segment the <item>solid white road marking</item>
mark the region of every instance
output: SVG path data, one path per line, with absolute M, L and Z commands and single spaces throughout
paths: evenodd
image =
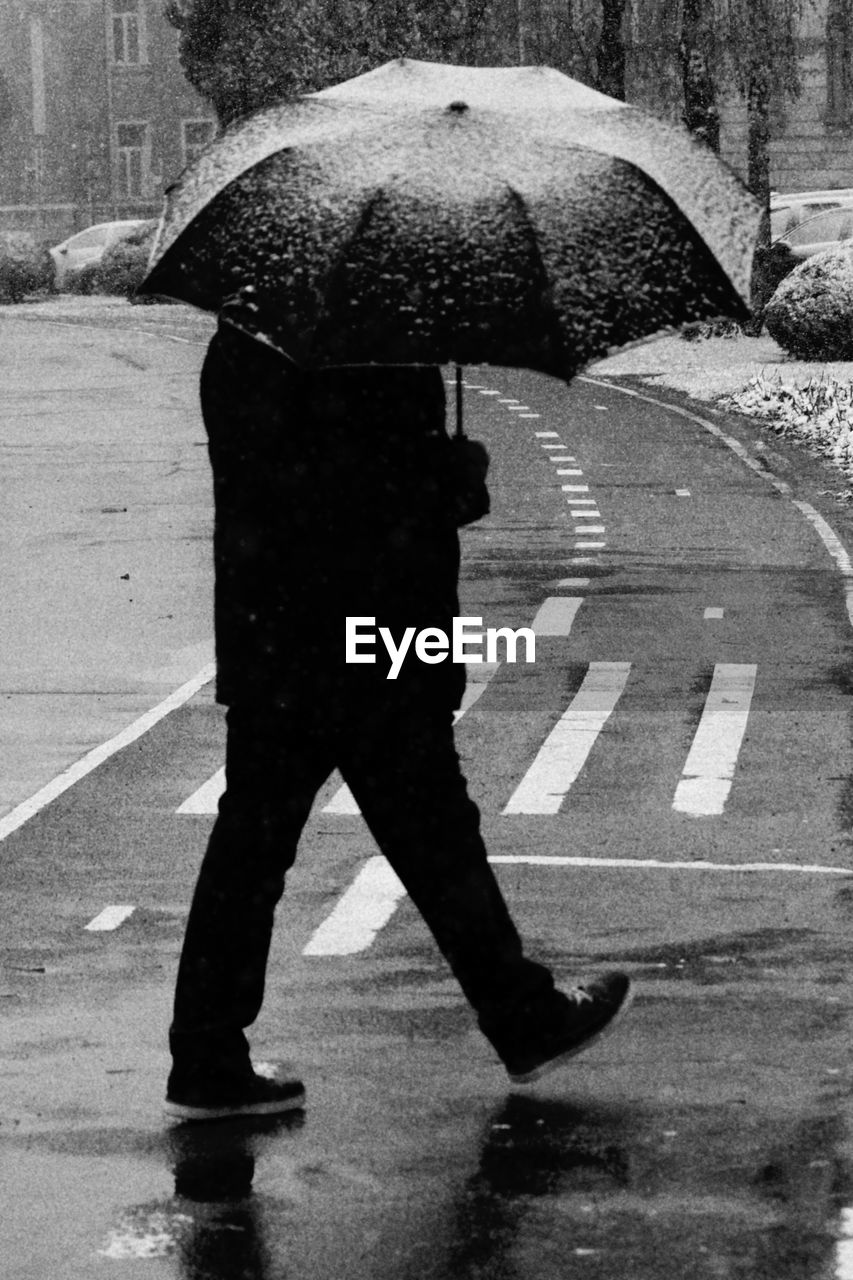
M 627 682 L 631 667 L 630 663 L 599 663 L 590 663 L 587 674 L 569 706 L 551 731 L 522 781 L 503 810 L 504 814 L 553 814 L 559 811 L 566 794 L 581 771 L 603 726 L 612 712 Z
M 538 431 L 534 433 L 537 438 L 558 438 L 558 433 L 554 431 Z
M 480 388 L 480 394 L 487 396 L 499 396 L 501 393 L 497 390 L 484 388 Z
M 589 492 L 589 484 L 571 484 L 561 486 L 561 491 L 566 492 L 578 493 L 581 492 Z
M 721 619 L 724 615 L 724 609 L 720 607 L 709 607 L 704 610 L 704 619 Z
M 131 905 L 110 905 L 105 908 L 84 927 L 88 931 L 112 931 L 119 927 L 134 911 L 135 907 Z
M 574 545 L 575 549 L 598 550 L 603 549 L 606 544 L 602 541 L 575 541 Z
M 353 882 L 339 900 L 332 912 L 315 932 L 304 949 L 303 954 L 309 956 L 349 955 L 366 949 L 393 914 L 406 890 L 386 859 L 381 854 L 371 858 L 364 864 Z
M 811 864 L 759 862 L 734 864 L 701 860 L 686 861 L 654 859 L 626 859 L 589 856 L 531 855 L 497 855 L 489 857 L 489 862 L 496 864 L 524 864 L 542 866 L 552 865 L 556 866 L 600 868 L 675 870 L 766 873 L 771 872 L 787 872 L 853 876 L 853 868 Z
M 826 520 L 809 503 L 793 499 L 793 504 L 806 517 L 820 537 L 836 564 L 845 581 L 845 596 L 849 621 L 853 624 L 853 565 L 845 548 Z
M 557 463 L 576 462 L 576 457 L 572 455 L 562 455 L 560 456 L 552 456 L 551 461 Z
M 48 804 L 113 755 L 143 735 L 161 719 L 188 701 L 215 676 L 215 663 L 206 666 L 194 677 L 181 686 L 165 699 L 106 742 L 93 749 L 29 798 L 14 808 L 0 820 L 0 841 L 21 826 Z
M 745 732 L 758 668 L 753 664 L 717 664 L 699 724 L 672 805 L 676 811 L 695 816 L 721 815 L 731 787 L 738 755 Z
M 676 496 L 680 496 L 685 497 L 691 496 L 691 491 L 688 489 L 676 489 L 675 492 Z
M 352 955 L 367 949 L 390 919 L 406 894 L 404 886 L 383 856 L 375 855 L 366 862 L 327 918 L 315 932 L 302 953 L 307 956 Z M 667 861 L 660 859 L 627 859 L 587 856 L 531 855 L 495 855 L 488 858 L 489 863 L 495 865 L 528 865 L 541 867 L 683 872 L 688 871 L 723 873 L 785 873 L 853 876 L 853 868 L 808 864 L 759 862 L 738 864 L 718 863 L 706 860 L 682 861 Z M 853 1211 L 845 1210 L 851 1217 L 850 1230 L 853 1235 Z M 853 1270 L 843 1279 L 853 1280 Z
M 577 613 L 583 602 L 583 597 L 560 597 L 547 597 L 540 607 L 532 623 L 532 628 L 536 636 L 568 636 Z

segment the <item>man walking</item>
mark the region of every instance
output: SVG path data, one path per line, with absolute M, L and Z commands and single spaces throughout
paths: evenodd
M 298 370 L 264 340 L 259 318 L 243 303 L 224 308 L 202 372 L 201 399 L 213 472 L 217 697 L 227 708 L 226 787 L 195 889 L 177 977 L 170 1045 L 173 1061 L 164 1109 L 173 1118 L 189 1120 L 286 1111 L 305 1102 L 301 1082 L 259 1075 L 252 1066 L 245 1032 L 261 1008 L 274 913 L 315 795 L 335 767 L 341 770 L 380 849 L 405 885 L 513 1082 L 528 1083 L 590 1045 L 629 1004 L 628 977 L 614 972 L 567 993 L 556 990 L 550 970 L 526 957 L 490 866 L 454 745 L 452 722 L 465 685 L 463 664 L 426 664 L 410 651 L 393 681 L 380 649 L 375 665 L 345 663 L 346 618 L 369 616 L 399 639 L 406 628 L 450 630 L 458 611 L 459 525 L 483 510 L 484 485 L 461 484 L 454 444 L 446 434 L 444 385 L 438 368 L 344 368 L 311 373 Z

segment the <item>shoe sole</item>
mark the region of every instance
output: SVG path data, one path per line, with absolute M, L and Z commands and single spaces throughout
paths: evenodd
M 304 1092 L 291 1098 L 274 1101 L 261 1102 L 239 1106 L 232 1105 L 216 1107 L 208 1107 L 192 1106 L 167 1100 L 163 1105 L 163 1112 L 167 1118 L 182 1121 L 200 1121 L 247 1117 L 251 1116 L 279 1114 L 302 1109 L 305 1102 Z
M 634 994 L 633 987 L 629 987 L 625 997 L 612 1017 L 599 1029 L 578 1044 L 527 1072 L 521 1073 L 508 1073 L 513 1084 L 521 1085 L 533 1083 L 556 1070 L 591 1047 L 612 1031 L 632 1004 Z

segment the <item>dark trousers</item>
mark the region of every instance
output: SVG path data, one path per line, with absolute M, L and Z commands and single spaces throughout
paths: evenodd
M 468 795 L 454 743 L 451 711 L 420 697 L 397 696 L 387 705 L 358 716 L 339 715 L 332 725 L 317 712 L 231 707 L 227 715 L 226 785 L 193 898 L 179 966 L 170 1041 L 176 1067 L 203 1071 L 206 1064 L 246 1064 L 249 1052 L 243 1031 L 260 1013 L 275 910 L 315 795 L 336 766 L 347 782 L 378 845 L 419 910 L 474 1010 L 484 1033 L 497 1043 L 526 1013 L 543 1012 L 555 997 L 551 972 L 524 958 L 521 943 L 489 864 L 480 831 L 479 811 Z

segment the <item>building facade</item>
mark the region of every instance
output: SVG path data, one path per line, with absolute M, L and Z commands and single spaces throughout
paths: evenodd
M 177 57 L 177 34 L 162 14 L 162 0 L 4 0 L 0 9 L 0 226 L 25 227 L 54 240 L 97 221 L 155 216 L 161 211 L 163 190 L 217 130 L 214 113 L 187 83 Z
M 101 220 L 157 216 L 165 188 L 217 130 L 214 110 L 189 86 L 178 61 L 178 35 L 163 15 L 163 0 L 0 0 L 0 227 L 26 227 L 54 242 L 72 231 Z M 786 191 L 853 185 L 853 0 L 810 0 L 803 8 L 797 33 L 801 89 L 795 98 L 780 92 L 774 96 L 770 150 L 771 186 Z M 481 44 L 461 54 L 474 62 L 547 63 L 594 84 L 602 0 L 492 0 Z M 679 0 L 627 0 L 623 24 L 627 99 L 676 118 L 682 110 L 678 47 L 681 21 Z M 739 173 L 746 175 L 746 109 L 742 97 L 731 91 L 720 96 L 721 153 Z

